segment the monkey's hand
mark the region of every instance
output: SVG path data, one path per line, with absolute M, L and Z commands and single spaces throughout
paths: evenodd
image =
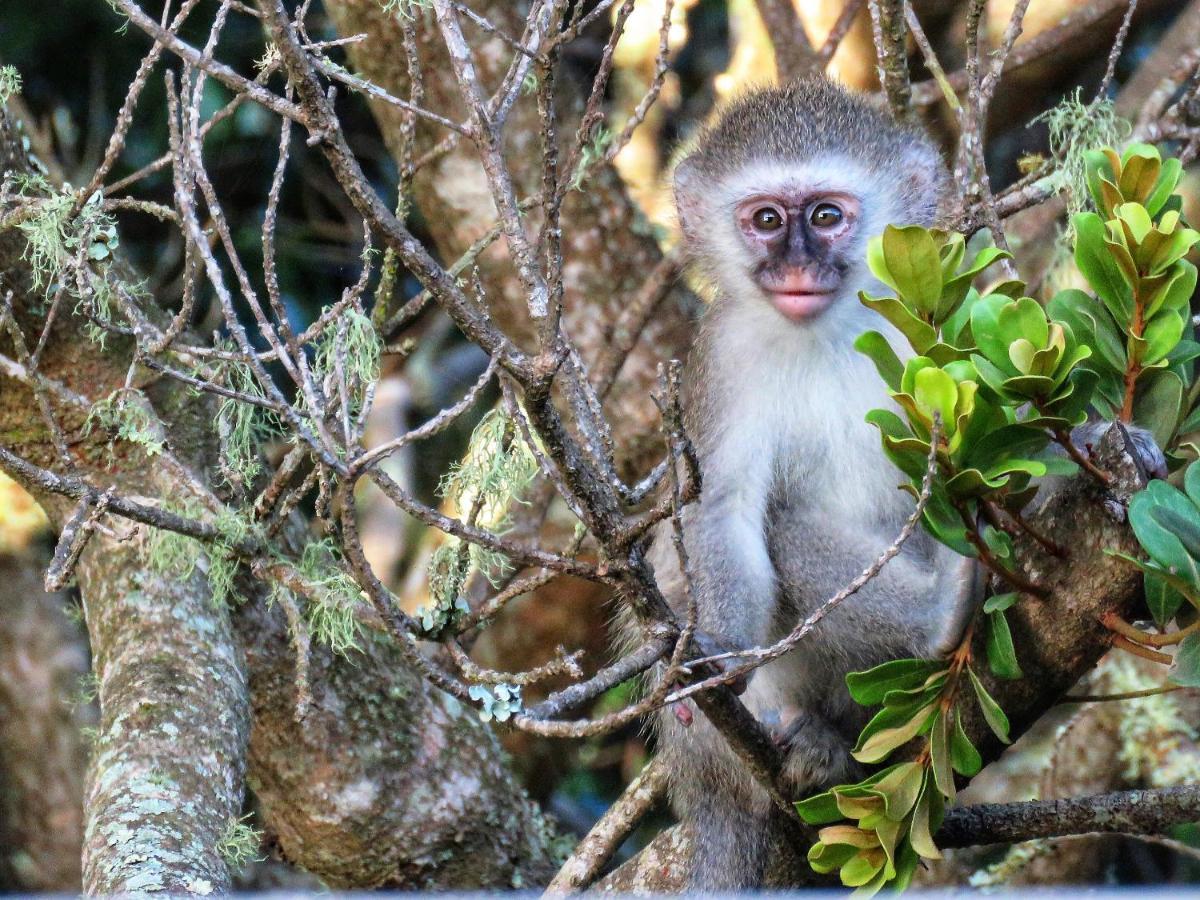
M 705 664 L 723 675 L 740 665 L 744 661 L 739 657 L 725 655 L 734 653 L 739 649 L 735 643 L 727 638 L 701 629 L 697 629 L 693 634 L 692 645 L 698 652 L 697 660 L 724 656 L 725 658 L 711 660 Z M 742 694 L 747 688 L 750 675 L 746 673 L 729 682 L 729 687 L 737 694 Z
M 1071 434 L 1071 442 L 1078 449 L 1090 458 L 1093 454 L 1093 449 L 1108 430 L 1115 424 L 1120 425 L 1128 439 L 1127 444 L 1135 461 L 1148 476 L 1156 478 L 1165 478 L 1167 474 L 1166 458 L 1151 432 L 1139 426 L 1125 423 L 1115 423 L 1104 420 L 1098 420 L 1076 427 Z
M 987 584 L 987 572 L 979 562 L 972 558 L 960 557 L 950 551 L 940 562 L 935 590 L 940 619 L 931 645 L 925 654 L 931 658 L 943 658 L 957 648 L 962 639 L 968 625 L 985 597 Z

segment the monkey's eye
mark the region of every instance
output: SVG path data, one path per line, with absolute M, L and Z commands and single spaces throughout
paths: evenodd
M 830 228 L 842 224 L 844 217 L 843 211 L 835 204 L 824 202 L 816 205 L 809 213 L 809 221 L 815 228 Z
M 759 209 L 754 212 L 752 216 L 752 221 L 754 226 L 757 230 L 767 232 L 774 231 L 783 226 L 784 222 L 783 215 L 776 208 L 767 206 Z

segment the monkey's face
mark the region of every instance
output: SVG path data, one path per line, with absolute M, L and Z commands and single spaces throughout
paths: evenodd
M 735 222 L 751 263 L 750 276 L 776 310 L 792 322 L 801 323 L 817 318 L 834 303 L 842 293 L 856 246 L 862 208 L 859 199 L 847 192 L 785 189 L 766 193 L 756 192 L 738 201 L 733 208 Z

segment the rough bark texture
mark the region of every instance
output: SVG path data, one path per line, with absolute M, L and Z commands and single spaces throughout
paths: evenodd
M 1200 808 L 1200 787 L 1188 785 L 1166 789 L 1150 794 L 1144 791 L 1125 791 L 1090 797 L 1056 799 L 1014 804 L 984 804 L 956 809 L 938 834 L 943 846 L 952 847 L 978 843 L 978 835 L 985 831 L 995 843 L 1008 843 L 1033 838 L 1058 836 L 1086 832 L 1106 832 L 1132 834 L 1162 834 L 1174 825 L 1191 820 Z
M 40 582 L 40 569 L 49 560 L 33 553 L 26 555 L 0 555 L 0 860 L 0 892 L 38 892 L 77 893 L 81 885 L 80 853 L 83 833 L 82 795 L 88 750 L 81 728 L 94 723 L 94 708 L 80 697 L 81 681 L 90 668 L 83 628 L 66 617 L 66 595 L 45 593 Z
M 97 535 L 86 548 L 77 571 L 99 685 L 101 722 L 85 794 L 83 888 L 88 894 L 156 890 L 201 894 L 229 889 L 230 872 L 216 848 L 222 833 L 241 810 L 248 709 L 243 670 L 225 612 L 213 606 L 203 577 L 175 578 L 151 574 L 146 561 L 146 531 L 123 540 L 124 534 Z M 61 314 L 42 359 L 41 370 L 78 393 L 99 399 L 123 383 L 129 360 L 127 342 L 110 340 L 107 350 L 81 336 L 77 319 Z M 149 496 L 170 496 L 178 481 L 128 447 L 110 451 L 99 429 L 87 435 L 80 410 L 58 412 L 78 468 L 129 492 Z M 42 466 L 58 467 L 46 426 L 27 387 L 11 379 L 0 378 L 0 441 L 19 455 Z M 32 286 L 18 231 L 0 233 L 0 271 L 14 292 L 14 310 L 26 335 L 40 332 L 43 295 Z M 27 163 L 9 119 L 0 118 L 0 172 L 21 170 Z M 202 405 L 177 412 L 178 445 L 203 449 L 208 440 L 187 441 L 187 426 L 195 427 Z M 57 529 L 69 517 L 74 503 L 57 496 L 36 496 Z M 0 341 L 6 355 L 15 354 L 8 337 Z
M 223 834 L 241 812 L 249 720 L 244 667 L 225 611 L 214 607 L 203 576 L 183 580 L 157 575 L 147 569 L 144 537 L 128 541 L 94 540 L 82 558 L 79 573 L 100 690 L 101 723 L 85 796 L 84 892 L 90 895 L 153 891 L 202 894 L 229 889 L 231 874 L 218 849 Z
M 239 616 L 240 637 L 250 663 L 256 717 L 250 778 L 258 786 L 268 828 L 279 833 L 285 853 L 337 885 L 416 884 L 428 887 L 501 886 L 550 876 L 548 829 L 503 769 L 495 736 L 470 710 L 460 709 L 422 684 L 395 652 L 332 661 L 319 649 L 313 654 L 314 722 L 303 729 L 295 723 L 294 658 L 281 616 L 256 613 Z M 224 610 L 213 607 L 204 578 L 162 578 L 146 570 L 145 531 L 122 543 L 128 524 L 116 523 L 118 536 L 94 536 L 77 570 L 101 687 L 102 727 L 87 794 L 85 889 L 91 892 L 150 890 L 205 893 L 229 888 L 229 872 L 214 848 L 225 827 L 240 813 L 249 712 L 242 653 Z M 42 361 L 41 371 L 94 401 L 124 383 L 130 360 L 128 342 L 110 336 L 105 348 L 84 338 L 68 299 Z M 139 450 L 83 434 L 81 412 L 59 409 L 76 464 L 102 487 L 115 482 L 124 494 L 179 499 L 184 488 L 159 459 L 146 460 Z M 216 459 L 211 407 L 174 382 L 157 381 L 144 385 L 168 429 L 169 452 L 187 451 L 190 470 L 203 482 Z M 57 467 L 50 436 L 24 383 L 0 376 L 0 445 L 41 466 Z M 18 232 L 0 233 L 0 269 L 27 335 L 41 326 L 42 295 L 31 291 Z M 0 116 L 0 173 L 25 165 L 20 140 Z M 57 528 L 72 511 L 60 498 L 38 496 Z M 454 846 L 455 866 L 445 865 Z
M 438 889 L 504 888 L 543 883 L 554 870 L 547 848 L 553 835 L 537 808 L 517 787 L 493 733 L 452 697 L 433 688 L 385 640 L 374 640 L 347 659 L 315 647 L 310 661 L 314 700 L 302 725 L 294 716 L 295 671 L 280 610 L 247 605 L 238 615 L 239 629 L 244 636 L 254 712 L 250 746 L 250 783 L 287 859 L 321 875 L 330 886 Z

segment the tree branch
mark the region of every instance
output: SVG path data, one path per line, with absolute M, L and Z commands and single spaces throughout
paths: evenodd
M 935 838 L 937 845 L 944 849 L 996 843 L 1015 843 L 1033 839 L 1092 833 L 1163 834 L 1173 826 L 1200 821 L 1200 785 L 1187 785 L 1161 789 L 1121 791 L 1083 797 L 1008 803 L 981 804 L 948 809 L 942 826 Z

